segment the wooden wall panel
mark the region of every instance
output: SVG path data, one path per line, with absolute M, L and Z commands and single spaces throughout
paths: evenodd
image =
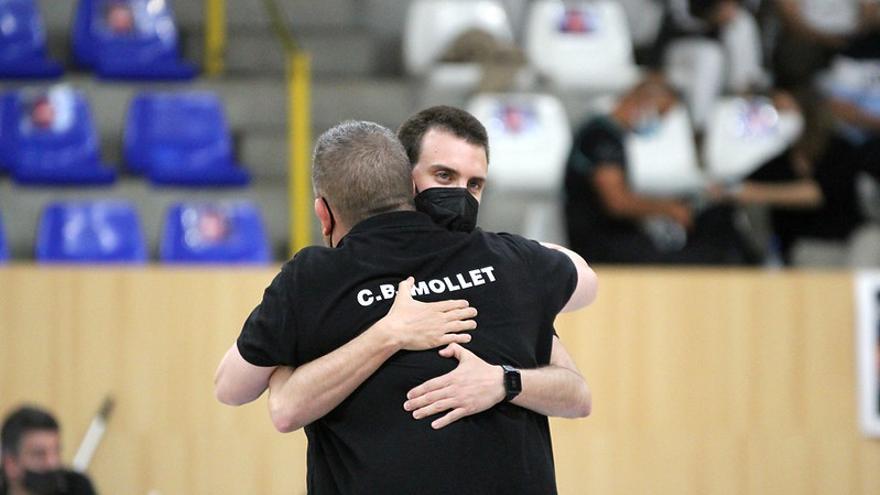
M 880 494 L 880 443 L 861 438 L 856 420 L 852 277 L 845 273 L 600 270 L 600 299 L 591 309 L 559 318 L 557 329 L 590 383 L 594 396 L 594 410 L 590 419 L 552 421 L 560 493 L 567 494 Z M 56 411 L 64 425 L 65 456 L 68 460 L 105 394 L 113 393 L 118 407 L 90 471 L 103 493 L 160 494 L 304 493 L 305 441 L 303 434 L 276 434 L 268 419 L 263 399 L 239 409 L 219 405 L 212 396 L 213 370 L 274 274 L 272 270 L 77 269 L 13 266 L 0 269 L 0 412 L 22 401 L 40 402 Z

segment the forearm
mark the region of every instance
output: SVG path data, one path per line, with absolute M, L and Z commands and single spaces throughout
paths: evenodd
M 242 357 L 235 342 L 227 352 L 219 365 L 214 377 L 215 396 L 222 404 L 237 406 L 248 403 L 258 398 L 266 389 L 275 367 L 261 367 L 250 364 Z
M 281 433 L 294 431 L 324 416 L 344 400 L 400 348 L 398 343 L 377 324 L 348 343 L 326 355 L 299 367 L 292 371 L 288 368 L 277 372 L 282 374 L 274 377 L 270 382 L 269 409 L 274 425 Z
M 571 418 L 585 417 L 589 415 L 591 410 L 591 395 L 588 387 L 583 377 L 573 370 L 560 366 L 551 365 L 541 368 L 520 370 L 522 386 L 522 391 L 511 403 L 544 415 Z
M 824 198 L 820 189 L 814 180 L 805 179 L 797 182 L 786 184 L 771 184 L 752 182 L 743 183 L 742 188 L 736 195 L 737 200 L 741 205 L 756 204 L 792 208 L 812 208 L 820 206 Z
M 633 194 L 626 194 L 612 200 L 606 201 L 606 206 L 610 214 L 614 217 L 633 220 L 640 220 L 648 217 L 661 215 L 666 216 L 672 216 L 671 212 L 679 203 L 674 200 L 649 198 L 643 197 Z
M 868 113 L 857 106 L 844 100 L 832 99 L 830 102 L 830 108 L 833 115 L 837 118 L 845 122 L 872 132 L 880 133 L 880 116 Z

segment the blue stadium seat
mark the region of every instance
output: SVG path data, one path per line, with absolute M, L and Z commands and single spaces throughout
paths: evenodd
M 27 185 L 95 185 L 113 183 L 116 173 L 101 162 L 99 151 L 99 138 L 85 97 L 79 92 L 63 86 L 57 86 L 47 91 L 23 91 L 8 93 L 0 97 L 0 161 L 11 174 L 17 183 Z
M 95 70 L 98 76 L 107 79 L 142 80 L 191 80 L 198 72 L 193 65 L 181 59 L 178 46 L 178 34 L 173 15 L 167 0 L 80 0 L 74 23 L 72 40 L 74 57 L 80 66 Z
M 9 256 L 8 252 L 8 248 L 6 240 L 5 233 L 3 227 L 2 217 L 0 217 L 0 263 L 7 261 Z
M 134 172 L 148 176 L 154 184 L 188 186 L 237 186 L 246 185 L 250 179 L 249 173 L 233 162 L 232 141 L 220 99 L 213 94 L 204 92 L 187 92 L 183 93 L 143 93 L 134 98 L 128 113 L 124 139 L 124 154 L 129 167 Z
M 32 0 L 0 0 L 0 78 L 28 78 L 39 79 L 58 78 L 63 72 L 61 65 L 47 57 L 45 33 L 42 20 Z
M 198 264 L 202 263 L 219 264 L 267 264 L 271 260 L 269 244 L 263 221 L 258 207 L 250 202 L 238 201 L 225 203 L 180 203 L 172 205 L 168 211 L 164 226 L 160 248 L 160 260 L 170 263 Z
M 47 205 L 43 212 L 37 234 L 36 253 L 37 261 L 43 263 L 143 263 L 147 260 L 147 249 L 139 218 L 132 204 L 124 201 L 104 200 L 94 201 L 55 202 Z
M 7 93 L 0 93 L 0 173 L 4 173 L 9 172 L 10 168 L 11 152 L 14 148 L 10 143 L 12 140 L 12 134 L 15 128 L 15 119 L 12 115 L 15 108 L 17 97 L 15 93 L 9 92 Z

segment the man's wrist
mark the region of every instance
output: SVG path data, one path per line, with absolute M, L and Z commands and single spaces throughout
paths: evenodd
M 374 336 L 376 344 L 381 349 L 390 351 L 393 353 L 403 349 L 404 344 L 400 336 L 400 332 L 396 331 L 393 325 L 387 321 L 387 317 L 381 319 L 374 324 L 368 331 Z
M 522 391 L 522 380 L 520 370 L 508 365 L 502 365 L 500 367 L 502 371 L 502 375 L 504 396 L 502 400 L 505 402 L 509 402 L 515 399 Z

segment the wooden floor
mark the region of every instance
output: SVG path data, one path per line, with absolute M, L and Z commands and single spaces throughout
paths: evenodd
M 562 494 L 793 494 L 880 494 L 880 442 L 862 438 L 856 416 L 852 275 L 847 273 L 770 273 L 727 271 L 637 271 L 600 269 L 600 300 L 590 309 L 558 319 L 558 332 L 592 387 L 595 404 L 591 418 L 552 421 L 559 487 Z M 219 405 L 212 396 L 212 376 L 217 363 L 273 275 L 273 270 L 67 269 L 15 265 L 0 269 L 0 411 L 26 400 L 46 405 L 57 411 L 64 427 L 65 457 L 69 459 L 105 394 L 114 395 L 118 406 L 90 471 L 102 494 L 144 494 L 154 489 L 163 494 L 296 494 L 304 492 L 305 442 L 303 434 L 277 434 L 269 423 L 264 399 L 238 409 Z

